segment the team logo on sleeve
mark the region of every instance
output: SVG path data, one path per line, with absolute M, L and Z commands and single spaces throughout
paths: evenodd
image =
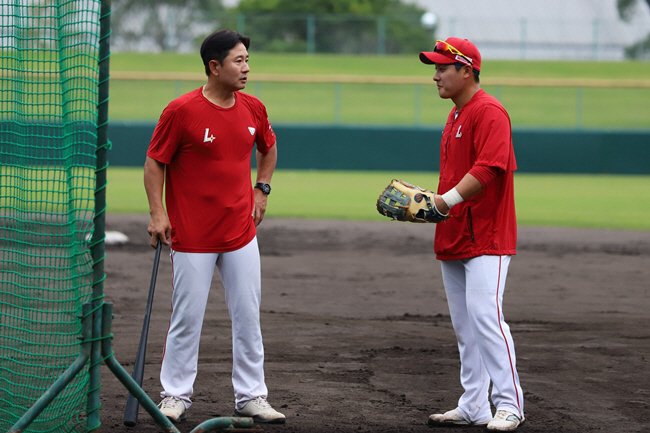
M 249 125 L 248 130 L 251 136 L 254 136 L 256 129 L 256 128 L 250 126 Z
M 204 137 L 204 141 L 202 142 L 208 142 L 212 143 L 212 142 L 215 138 L 215 136 L 210 134 L 209 129 L 210 128 L 206 128 L 205 131 Z

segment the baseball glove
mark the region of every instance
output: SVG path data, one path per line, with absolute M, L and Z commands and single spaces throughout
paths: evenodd
M 450 214 L 442 214 L 436 207 L 434 201 L 434 192 L 419 187 L 397 179 L 393 179 L 380 195 L 377 201 L 377 209 L 379 213 L 395 220 L 401 221 L 418 222 L 428 222 L 437 223 L 445 220 Z

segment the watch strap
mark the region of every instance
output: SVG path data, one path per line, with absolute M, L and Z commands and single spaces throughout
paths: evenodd
M 257 182 L 254 187 L 260 189 L 263 193 L 267 195 L 270 194 L 271 190 L 271 187 L 269 183 L 261 182 Z

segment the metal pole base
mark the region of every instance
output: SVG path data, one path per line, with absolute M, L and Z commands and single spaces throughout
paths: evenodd
M 112 349 L 112 327 L 113 303 L 103 303 L 101 311 L 96 312 L 102 315 L 102 326 L 101 353 L 107 366 L 147 412 L 151 415 L 155 422 L 168 433 L 181 433 L 158 407 L 119 363 L 115 358 Z M 83 368 L 90 358 L 91 348 L 93 343 L 92 332 L 93 315 L 91 302 L 83 305 L 81 348 L 79 357 L 75 361 L 11 428 L 8 433 L 22 433 L 54 399 L 74 378 Z M 251 417 L 220 417 L 207 420 L 195 427 L 190 433 L 204 433 L 218 431 L 255 433 L 264 431 L 256 425 Z
M 92 327 L 91 303 L 83 304 L 81 320 L 82 324 L 82 330 L 80 354 L 70 367 L 56 380 L 12 427 L 7 433 L 20 433 L 26 430 L 27 428 L 38 416 L 73 379 L 83 368 L 90 358 L 91 349 Z
M 163 414 L 158 407 L 119 363 L 115 358 L 112 349 L 112 338 L 111 333 L 112 329 L 113 303 L 103 303 L 102 320 L 103 335 L 102 342 L 102 355 L 107 366 L 120 381 L 150 415 L 159 426 L 163 428 L 165 432 L 176 433 L 180 433 L 170 420 Z M 224 431 L 259 432 L 263 430 L 255 425 L 253 419 L 249 417 L 221 417 L 209 419 L 200 424 L 191 431 L 191 433 L 204 433 L 216 431 Z

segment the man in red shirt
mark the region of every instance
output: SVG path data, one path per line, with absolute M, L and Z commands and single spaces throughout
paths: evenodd
M 453 325 L 457 337 L 461 363 L 461 383 L 465 391 L 459 400 L 458 407 L 445 413 L 434 414 L 429 417 L 429 424 L 439 426 L 462 425 L 487 425 L 488 430 L 513 431 L 524 421 L 523 396 L 516 367 L 514 344 L 502 311 L 503 294 L 510 259 L 516 252 L 517 231 L 514 201 L 513 172 L 517 167 L 513 148 L 510 119 L 506 111 L 496 99 L 486 94 L 480 87 L 481 56 L 476 46 L 466 39 L 449 38 L 445 41 L 437 41 L 434 52 L 420 52 L 420 60 L 426 64 L 434 64 L 436 69 L 434 77 L 441 98 L 450 99 L 456 104 L 450 113 L 443 131 L 440 152 L 440 176 L 437 195 L 433 198 L 437 208 L 450 216 L 436 226 L 434 245 L 436 256 L 441 262 L 442 275 Z M 493 418 L 488 397 L 490 381 L 492 385 L 491 399 L 497 411 Z
M 261 278 L 256 228 L 263 218 L 277 157 L 276 138 L 263 104 L 253 96 L 240 92 L 245 87 L 249 72 L 248 57 L 249 38 L 232 31 L 221 30 L 213 33 L 204 40 L 200 52 L 208 79 L 205 85 L 172 101 L 164 110 L 152 136 L 144 168 L 144 181 L 149 203 L 151 218 L 148 229 L 153 247 L 158 240 L 170 246 L 173 271 L 172 311 L 164 351 L 160 377 L 162 388 L 160 409 L 172 421 L 184 420 L 186 409 L 190 407 L 197 370 L 199 341 L 209 291 L 216 264 L 225 290 L 225 297 L 232 323 L 233 364 L 232 379 L 235 397 L 235 415 L 251 417 L 257 422 L 284 423 L 286 417 L 272 408 L 268 402 L 263 368 L 264 354 L 260 324 Z M 256 147 L 257 183 L 252 188 L 250 160 L 254 145 Z M 162 198 L 164 188 L 167 211 Z

